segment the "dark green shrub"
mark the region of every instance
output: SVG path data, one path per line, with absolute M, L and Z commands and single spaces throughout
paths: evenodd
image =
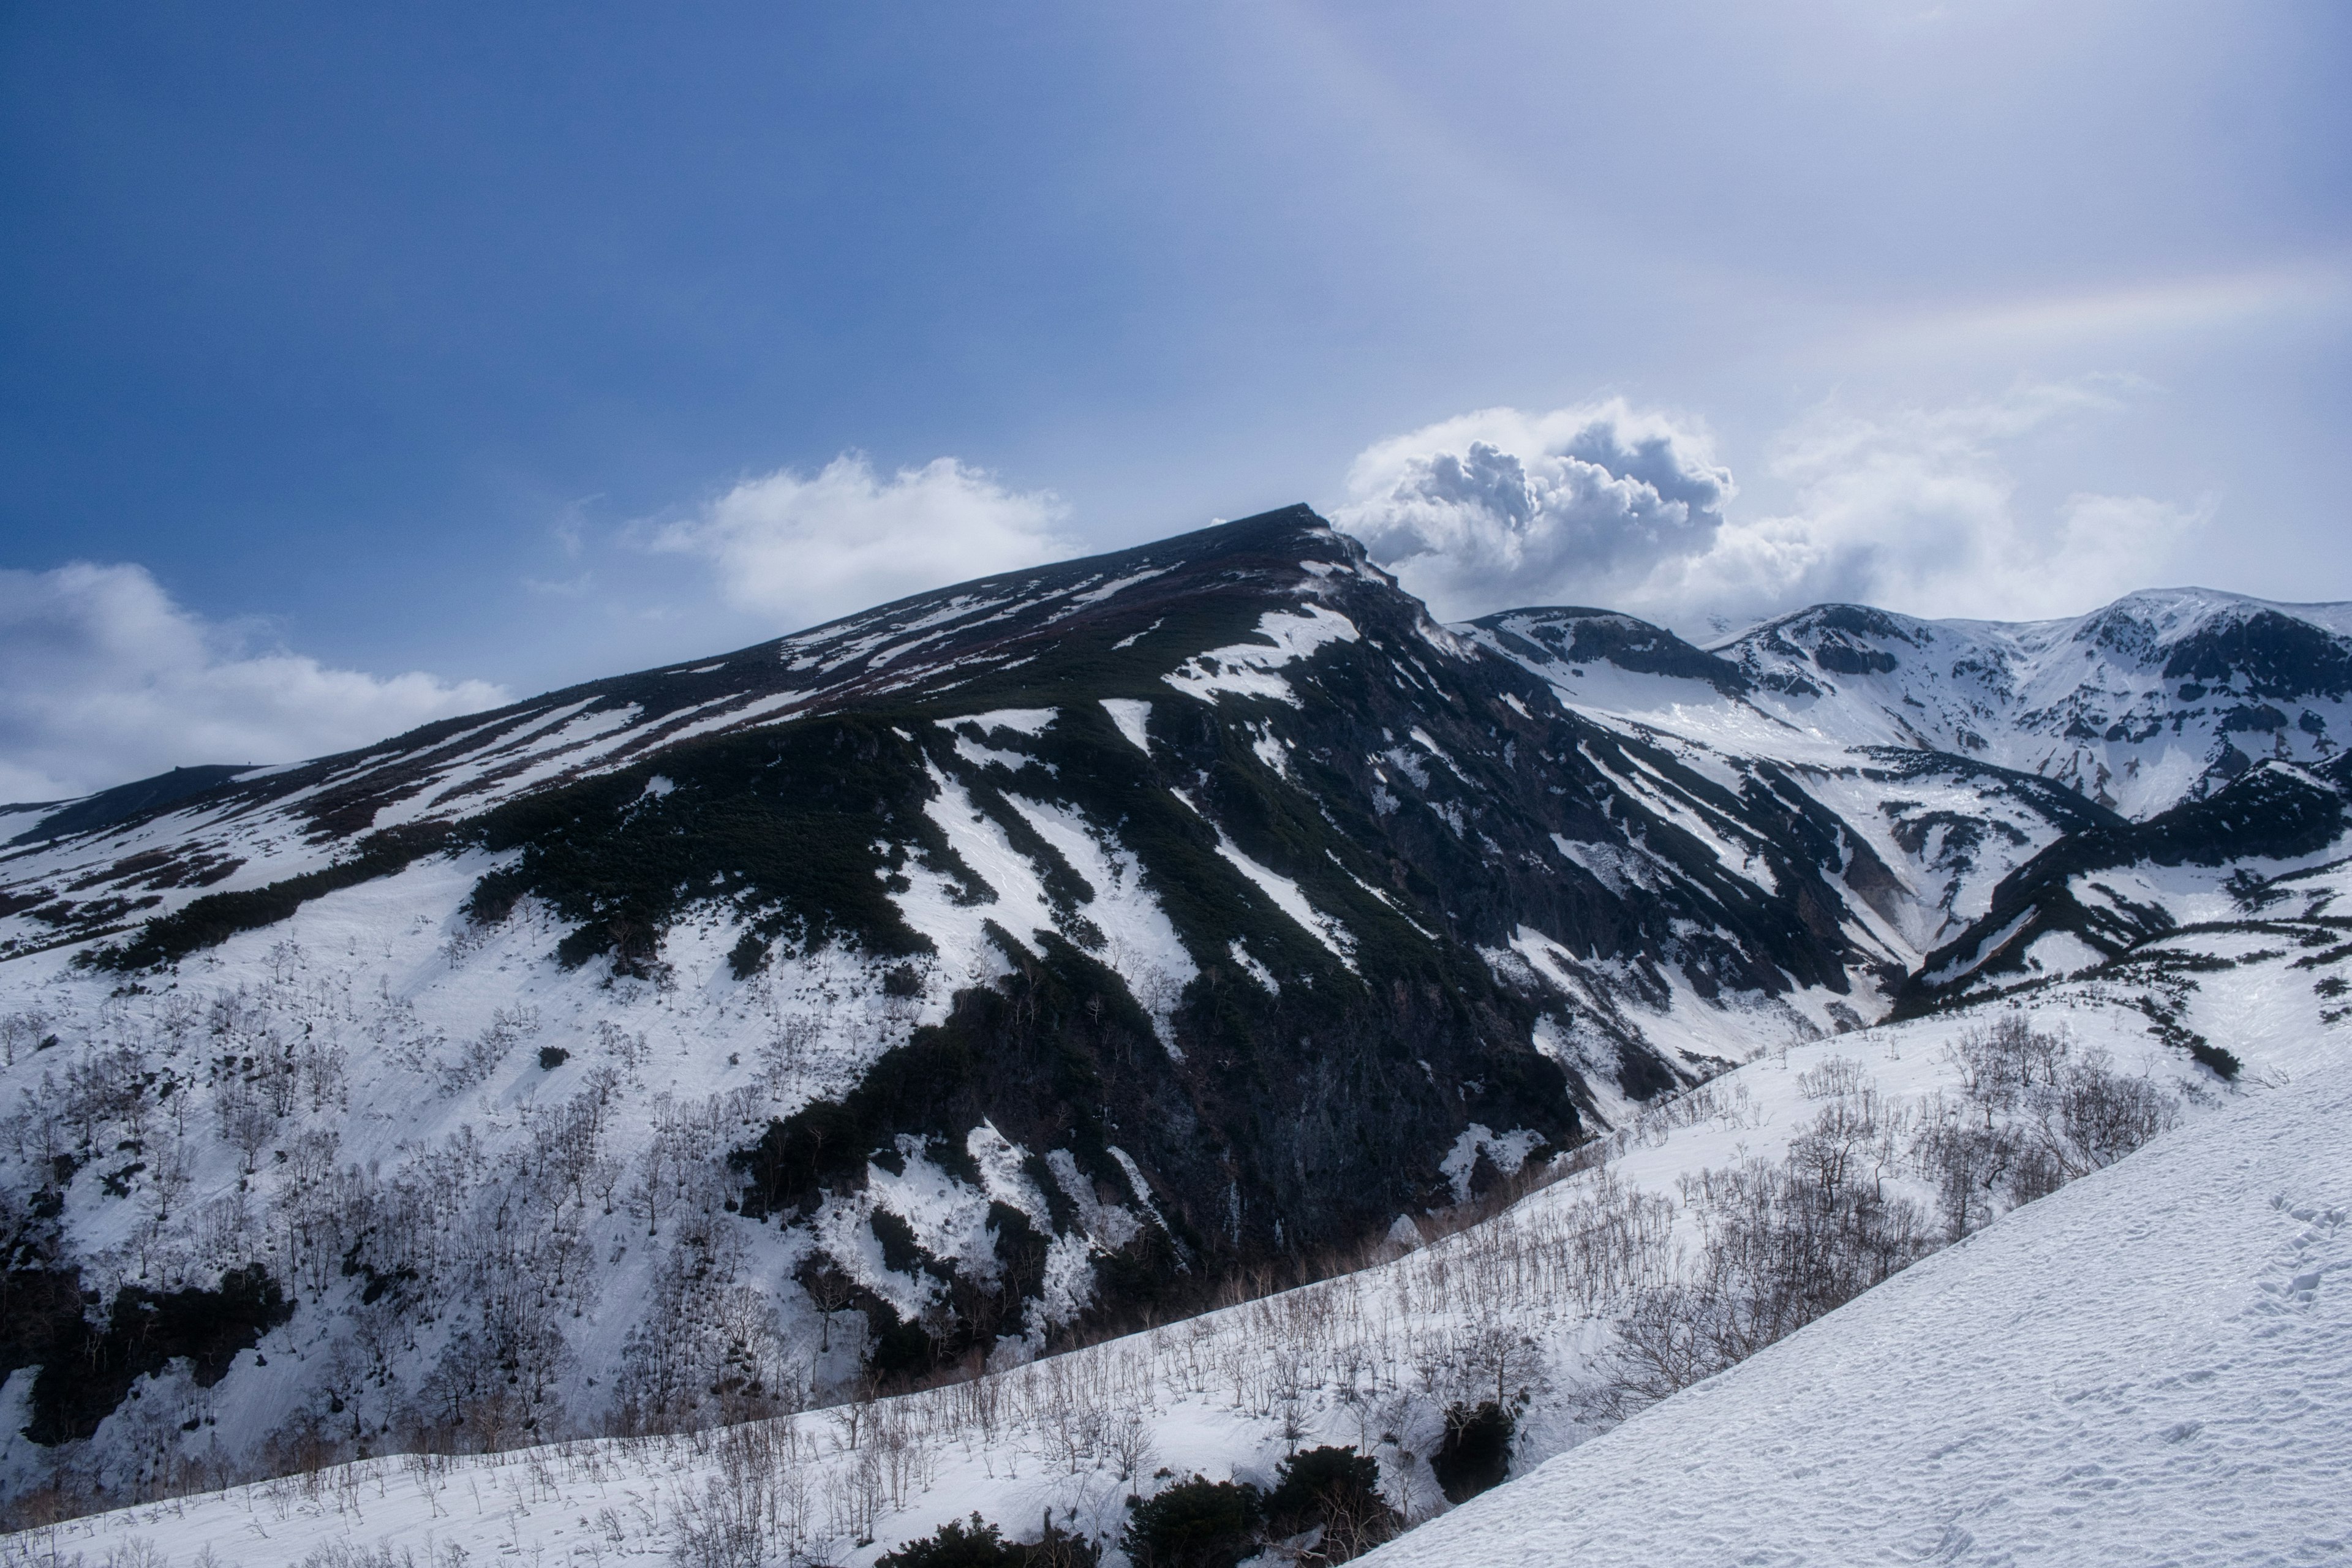
M 159 1295 L 129 1284 L 119 1290 L 103 1331 L 76 1315 L 54 1335 L 31 1391 L 31 1420 L 24 1434 L 44 1447 L 89 1437 L 129 1393 L 139 1376 L 162 1371 L 173 1358 L 188 1357 L 194 1384 L 202 1389 L 220 1383 L 239 1352 L 257 1344 L 263 1334 L 290 1320 L 295 1304 L 258 1264 L 224 1273 L 218 1290 L 187 1289 Z
M 1459 1503 L 1502 1482 L 1507 1477 L 1516 1424 L 1513 1413 L 1490 1400 L 1473 1408 L 1454 1405 L 1446 1411 L 1444 1437 L 1431 1462 L 1433 1472 L 1448 1500 Z
M 2231 1051 L 2212 1045 L 2200 1037 L 2191 1038 L 2189 1047 L 2191 1057 L 2225 1080 L 2235 1081 L 2242 1070 L 2242 1062 Z
M 728 960 L 732 977 L 739 982 L 747 980 L 767 965 L 772 942 L 756 931 L 747 929 L 742 932 L 734 947 L 730 950 Z
M 1328 1446 L 1301 1451 L 1281 1463 L 1276 1487 L 1266 1496 L 1265 1510 L 1269 1535 L 1281 1540 L 1320 1526 L 1323 1531 L 1318 1554 L 1324 1562 L 1345 1562 L 1395 1536 L 1403 1520 L 1381 1494 L 1378 1460 L 1350 1447 Z
M 541 1047 L 538 1054 L 539 1064 L 542 1069 L 551 1070 L 567 1061 L 570 1054 L 565 1048 L 554 1046 Z
M 1055 1528 L 1048 1510 L 1041 1540 L 1034 1544 L 1004 1540 L 996 1525 L 984 1521 L 975 1510 L 968 1526 L 953 1520 L 942 1525 L 934 1535 L 906 1543 L 877 1560 L 876 1568 L 1094 1568 L 1100 1553 L 1091 1543 Z
M 877 1568 L 1022 1568 L 1026 1556 L 1018 1544 L 1005 1542 L 996 1525 L 984 1521 L 976 1510 L 971 1517 L 970 1527 L 958 1521 L 946 1521 L 934 1535 L 901 1544 L 899 1549 L 877 1558 Z
M 1131 1515 L 1119 1542 L 1137 1568 L 1231 1568 L 1254 1551 L 1265 1513 L 1260 1490 L 1248 1483 L 1214 1482 L 1198 1478 L 1169 1487 L 1150 1500 L 1131 1500 Z

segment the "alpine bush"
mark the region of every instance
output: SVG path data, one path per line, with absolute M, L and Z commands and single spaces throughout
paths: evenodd
M 1132 1514 L 1119 1542 L 1137 1568 L 1232 1568 L 1254 1550 L 1265 1514 L 1263 1494 L 1250 1483 L 1214 1482 L 1199 1477 L 1171 1486 L 1148 1500 L 1131 1501 Z

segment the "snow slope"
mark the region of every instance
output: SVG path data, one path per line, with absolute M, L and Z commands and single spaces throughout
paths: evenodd
M 1970 1563 L 2243 1564 L 2342 1561 L 2352 1550 L 2352 1080 L 2337 1064 L 2242 1101 L 2008 1217 L 1716 1378 L 1403 1538 L 1366 1561 L 1385 1565 L 1635 1563 L 1649 1565 Z

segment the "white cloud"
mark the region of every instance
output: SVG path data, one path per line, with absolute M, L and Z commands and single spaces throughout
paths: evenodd
M 654 548 L 698 554 L 716 563 L 721 595 L 730 605 L 801 626 L 854 612 L 925 589 L 1069 556 L 1076 544 L 1055 531 L 1066 510 L 1049 491 L 1009 491 L 988 474 L 948 457 L 880 479 L 862 454 L 838 456 L 813 478 L 786 469 L 742 481 L 709 504 L 699 518 L 667 525 L 654 535 Z
M 1506 407 L 1466 415 L 1373 446 L 1355 459 L 1337 519 L 1444 618 L 1459 618 L 1501 608 L 1549 603 L 1611 604 L 1668 563 L 1706 552 L 1723 524 L 1722 506 L 1737 492 L 1728 471 L 1715 462 L 1703 429 L 1613 401 L 1531 416 Z
M 1616 403 L 1536 416 L 1490 410 L 1377 445 L 1357 460 L 1339 520 L 1444 616 L 1461 616 L 1535 603 L 1580 602 L 1624 610 L 1693 632 L 1823 601 L 1853 601 L 1929 616 L 2027 618 L 2075 614 L 2162 580 L 2208 511 L 2149 498 L 2076 493 L 2043 514 L 2021 509 L 2003 447 L 2061 421 L 2118 407 L 2111 383 L 2023 384 L 2001 397 L 1944 408 L 1855 413 L 1826 408 L 1780 436 L 1770 466 L 1796 503 L 1783 513 L 1742 518 L 1721 509 L 1736 491 L 1729 473 L 1716 464 L 1703 431 Z
M 190 763 L 289 762 L 362 744 L 431 720 L 496 706 L 509 700 L 503 689 L 482 681 L 446 682 L 416 671 L 387 678 L 324 667 L 315 658 L 282 651 L 248 654 L 235 630 L 204 621 L 175 604 L 142 566 L 78 563 L 47 572 L 0 570 L 0 801 L 62 798 Z

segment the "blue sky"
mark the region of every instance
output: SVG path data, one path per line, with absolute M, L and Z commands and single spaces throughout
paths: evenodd
M 1303 498 L 1344 515 L 1448 614 L 1561 598 L 1619 604 L 1694 631 L 1822 596 L 1867 597 L 1924 614 L 2028 616 L 2085 609 L 2129 587 L 2189 582 L 2286 599 L 2352 598 L 2340 465 L 2352 395 L 2352 11 L 2336 4 L 1220 5 L 1190 5 L 14 6 L 0 14 L 0 796 L 86 788 L 178 762 L 280 760 L 487 700 L 739 644 L 969 571 L 1145 539 Z M 1429 462 L 1476 446 L 1533 510 L 1424 494 Z

